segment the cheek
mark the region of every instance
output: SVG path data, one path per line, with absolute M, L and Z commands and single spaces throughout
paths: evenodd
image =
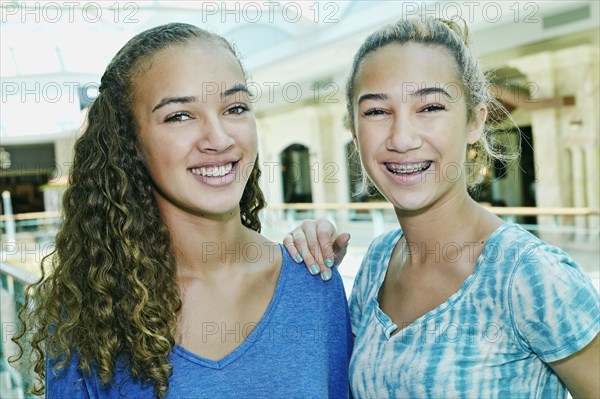
M 367 174 L 371 176 L 375 175 L 379 167 L 375 157 L 376 152 L 372 145 L 362 143 L 364 144 L 358 144 L 358 153 L 360 161 L 362 168 Z
M 148 144 L 147 140 L 141 139 L 140 138 L 140 142 L 139 146 L 140 150 L 139 151 L 144 162 L 147 167 L 151 165 L 152 161 L 154 158 L 154 156 L 152 152 L 152 147 L 148 145 Z
M 152 165 L 156 163 L 158 158 L 162 153 L 157 149 L 161 146 L 156 144 L 158 144 L 156 140 L 144 140 L 142 143 L 142 153 L 145 160 L 148 165 Z
M 154 164 L 156 157 L 161 154 L 157 149 L 161 147 L 161 145 L 158 141 L 159 137 L 150 129 L 142 125 L 138 133 L 138 138 L 140 151 L 146 165 L 149 167 Z
M 153 179 L 168 178 L 173 175 L 174 170 L 181 168 L 181 162 L 185 160 L 185 157 L 180 147 L 172 141 L 162 140 L 156 138 L 142 145 L 142 152 L 148 171 L 153 178 Z
M 445 140 L 437 146 L 438 151 L 441 157 L 442 164 L 451 164 L 462 165 L 466 159 L 466 141 L 464 137 L 458 137 L 453 141 Z
M 367 131 L 363 129 L 362 131 L 358 131 L 355 141 L 359 154 L 361 158 L 366 160 L 373 157 L 376 153 L 380 149 L 384 148 L 385 144 L 379 139 L 377 134 L 371 134 Z
M 161 163 L 159 159 L 157 159 L 157 155 L 152 147 L 143 146 L 142 150 L 142 154 L 147 171 L 153 181 L 160 179 L 161 172 L 161 168 L 158 167 Z
M 249 133 L 247 140 L 249 148 L 250 148 L 255 152 L 259 151 L 258 150 L 258 136 L 256 130 L 254 130 Z
M 236 139 L 237 142 L 242 144 L 246 147 L 248 151 L 253 152 L 255 158 L 258 151 L 258 135 L 257 131 L 256 124 L 250 121 L 246 126 L 240 127 Z

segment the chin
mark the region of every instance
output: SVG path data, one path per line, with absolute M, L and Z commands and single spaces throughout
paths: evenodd
M 417 212 L 421 210 L 424 210 L 433 204 L 434 201 L 430 198 L 422 195 L 424 193 L 411 193 L 403 192 L 405 193 L 400 193 L 393 196 L 386 196 L 389 202 L 393 205 L 396 210 L 404 212 Z
M 197 216 L 209 216 L 213 218 L 219 215 L 225 215 L 239 212 L 239 201 L 242 193 L 234 196 L 232 192 L 225 195 L 210 195 L 206 193 L 200 193 L 194 196 L 189 195 L 185 198 L 168 197 L 163 195 L 158 196 L 157 201 L 159 208 L 166 210 L 170 209 L 174 211 L 177 209 L 182 212 Z M 234 201 L 234 197 L 239 200 Z
M 191 209 L 195 211 L 194 213 L 210 215 L 225 215 L 240 211 L 239 210 L 239 202 L 233 202 L 230 200 L 226 200 L 226 201 L 215 199 L 215 203 L 207 204 L 206 203 L 200 204 L 195 204 Z

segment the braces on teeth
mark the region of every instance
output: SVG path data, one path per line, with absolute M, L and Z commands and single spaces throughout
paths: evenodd
M 388 169 L 393 172 L 396 173 L 413 173 L 422 170 L 426 169 L 432 163 L 430 162 L 421 162 L 421 163 L 410 165 L 388 165 Z

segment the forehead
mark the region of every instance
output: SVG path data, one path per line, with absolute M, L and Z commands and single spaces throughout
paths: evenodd
M 444 47 L 436 45 L 427 45 L 416 43 L 390 44 L 376 50 L 365 57 L 359 68 L 355 83 L 356 87 L 355 92 L 358 96 L 359 91 L 376 89 L 382 92 L 387 92 L 399 85 L 409 87 L 434 86 L 438 84 L 445 85 L 449 84 L 460 85 L 458 67 L 454 57 L 449 50 Z
M 190 90 L 215 91 L 215 87 L 220 87 L 224 84 L 244 83 L 245 79 L 243 71 L 235 55 L 221 43 L 210 39 L 198 39 L 182 44 L 171 45 L 159 51 L 140 66 L 133 79 L 133 84 L 136 97 L 155 94 L 159 92 L 170 91 L 184 93 Z

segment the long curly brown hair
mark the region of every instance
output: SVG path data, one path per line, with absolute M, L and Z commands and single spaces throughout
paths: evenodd
M 19 313 L 22 328 L 13 339 L 19 346 L 19 353 L 11 359 L 12 364 L 26 359 L 37 380 L 32 387 L 33 394 L 44 393 L 45 357 L 60 358 L 59 368 L 69 362 L 73 354 L 77 353 L 78 365 L 87 374 L 95 367 L 102 382 L 109 383 L 113 378 L 117 359 L 127 360 L 133 379 L 153 385 L 156 398 L 162 398 L 166 394 L 172 369 L 167 359 L 175 342 L 177 320 L 182 304 L 176 280 L 176 266 L 169 233 L 158 211 L 153 194 L 153 186 L 143 160 L 137 129 L 132 113 L 133 93 L 133 78 L 157 52 L 169 46 L 185 44 L 193 40 L 211 40 L 222 45 L 235 55 L 232 46 L 223 38 L 188 24 L 172 23 L 147 30 L 132 38 L 116 55 L 108 66 L 102 78 L 98 96 L 89 109 L 87 127 L 76 143 L 69 185 L 63 197 L 63 222 L 55 240 L 55 251 L 43 259 L 40 280 L 26 289 L 23 306 Z M 266 203 L 258 184 L 260 169 L 256 161 L 240 202 L 241 223 L 252 230 L 260 231 L 261 225 L 258 214 Z

